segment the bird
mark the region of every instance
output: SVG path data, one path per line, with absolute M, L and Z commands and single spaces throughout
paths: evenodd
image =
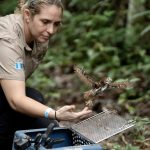
M 87 91 L 84 92 L 83 96 L 85 100 L 85 103 L 87 107 L 91 107 L 93 106 L 93 102 L 96 95 L 97 96 L 99 94 L 104 92 L 105 90 L 115 88 L 121 88 L 121 89 L 131 86 L 131 84 L 130 83 L 126 81 L 127 82 L 112 82 L 112 78 L 108 77 L 105 77 L 98 81 L 94 80 L 89 74 L 87 74 L 85 70 L 80 67 L 76 65 L 74 65 L 74 71 L 75 73 L 80 79 L 82 81 L 87 85 L 91 87 L 91 89 Z

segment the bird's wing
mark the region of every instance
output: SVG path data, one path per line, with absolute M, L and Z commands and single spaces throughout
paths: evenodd
M 86 84 L 92 87 L 96 84 L 94 80 L 94 79 L 91 78 L 84 70 L 77 66 L 74 66 L 74 70 L 78 77 Z
M 117 88 L 123 88 L 132 87 L 132 84 L 128 82 L 114 82 L 110 84 L 110 87 Z

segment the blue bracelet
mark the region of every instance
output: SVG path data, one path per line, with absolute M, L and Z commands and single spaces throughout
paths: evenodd
M 49 118 L 49 112 L 53 110 L 52 108 L 47 108 L 44 113 L 44 117 L 47 118 Z

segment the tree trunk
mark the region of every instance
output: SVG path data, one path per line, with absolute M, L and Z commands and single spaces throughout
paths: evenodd
M 126 28 L 127 26 L 126 31 L 126 37 L 125 41 L 128 46 L 129 46 L 131 45 L 133 41 L 131 41 L 135 38 L 133 38 L 135 34 L 135 27 L 136 21 L 133 20 L 133 16 L 138 13 L 144 11 L 144 2 L 143 4 L 142 0 L 129 0 L 128 5 L 128 10 L 127 19 L 127 23 Z

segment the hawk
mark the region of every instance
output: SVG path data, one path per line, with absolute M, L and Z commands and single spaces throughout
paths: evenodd
M 84 93 L 84 97 L 86 105 L 86 106 L 90 107 L 93 106 L 93 101 L 95 97 L 96 96 L 101 93 L 108 89 L 117 88 L 125 88 L 130 86 L 132 85 L 128 82 L 112 82 L 112 79 L 110 77 L 106 77 L 98 81 L 96 81 L 89 75 L 85 72 L 86 71 L 77 66 L 74 66 L 74 70 L 77 76 L 86 84 L 91 87 L 91 89 L 85 92 Z

